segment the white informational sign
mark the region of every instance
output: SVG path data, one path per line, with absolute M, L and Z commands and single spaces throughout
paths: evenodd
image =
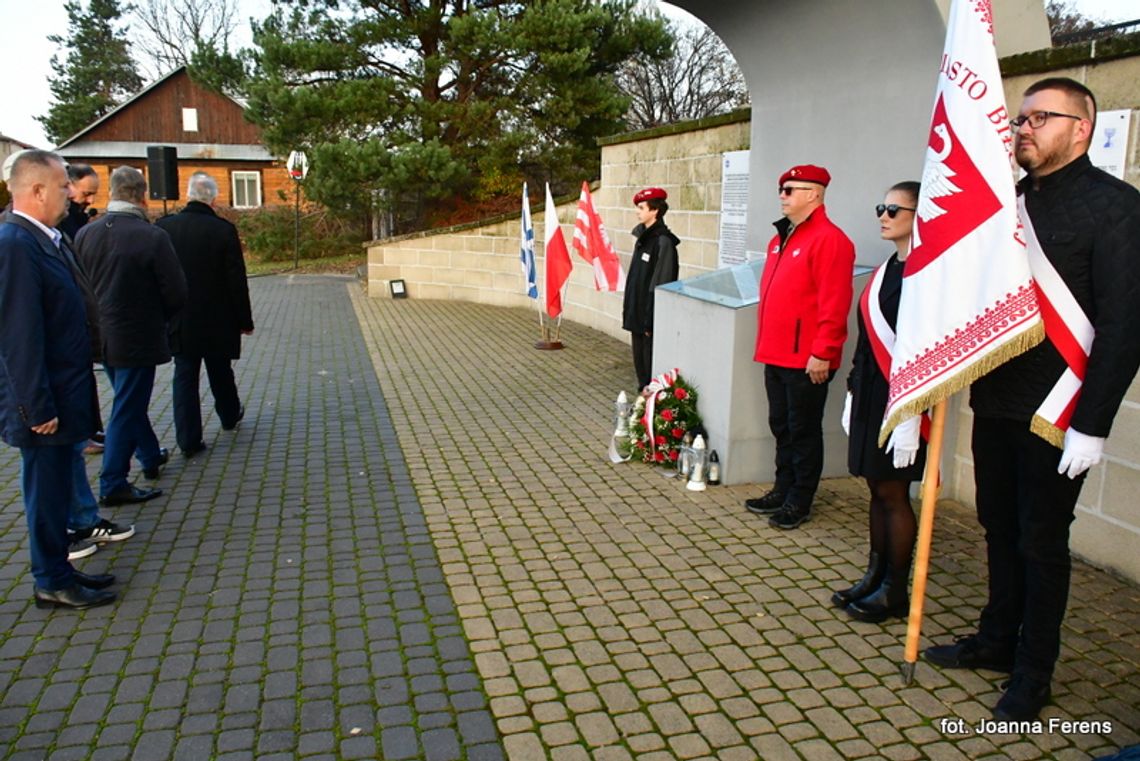
M 306 154 L 300 151 L 294 151 L 289 154 L 286 164 L 287 169 L 294 180 L 301 181 L 306 177 L 309 166 Z
M 1097 125 L 1090 144 L 1089 155 L 1091 162 L 1099 168 L 1120 179 L 1124 179 L 1131 113 L 1129 109 L 1104 111 L 1097 114 Z
M 748 200 L 749 172 L 749 150 L 722 153 L 722 181 L 720 235 L 718 258 L 718 268 L 735 266 L 748 261 L 748 253 L 746 249 L 746 216 Z

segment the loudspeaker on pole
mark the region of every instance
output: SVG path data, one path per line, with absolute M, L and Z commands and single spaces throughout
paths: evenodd
M 176 147 L 171 146 L 147 146 L 147 175 L 150 200 L 179 200 L 179 184 Z

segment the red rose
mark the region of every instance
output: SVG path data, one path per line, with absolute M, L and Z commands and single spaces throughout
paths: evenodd
M 670 461 L 675 462 L 679 459 L 679 451 L 674 450 L 669 453 L 669 457 Z
M 688 393 L 682 388 L 677 387 L 674 391 L 674 397 L 679 400 L 683 400 L 688 397 Z
M 645 448 L 645 444 L 643 440 L 638 440 L 637 442 L 636 440 L 636 445 L 639 449 L 643 449 Z
M 660 415 L 663 420 L 667 422 L 672 422 L 675 417 L 673 410 L 667 409 L 661 411 Z
M 659 463 L 664 462 L 665 458 L 665 454 L 661 451 L 654 452 L 654 460 Z
M 672 434 L 674 438 L 679 440 L 683 438 L 685 433 L 685 429 L 678 427 L 672 428 Z
M 655 446 L 663 446 L 666 444 L 666 440 L 665 436 L 661 435 L 657 435 L 655 438 Z

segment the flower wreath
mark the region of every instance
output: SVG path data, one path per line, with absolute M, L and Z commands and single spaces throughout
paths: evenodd
M 630 420 L 630 455 L 645 462 L 673 468 L 680 456 L 680 448 L 686 433 L 702 427 L 702 421 L 697 409 L 698 395 L 696 389 L 681 376 L 678 370 L 657 375 L 636 400 Z M 651 408 L 651 415 L 647 414 L 647 408 Z

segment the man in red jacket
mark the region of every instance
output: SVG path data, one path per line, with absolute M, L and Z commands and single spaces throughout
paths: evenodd
M 765 364 L 765 381 L 769 410 L 769 424 L 776 441 L 776 472 L 774 488 L 763 496 L 746 500 L 745 505 L 750 512 L 770 516 L 769 523 L 776 528 L 793 529 L 811 518 L 811 506 L 823 466 L 822 420 L 829 382 L 840 364 L 852 294 L 852 276 L 855 257 L 853 242 L 825 215 L 824 195 L 831 178 L 826 169 L 811 164 L 792 167 L 780 177 L 778 187 L 783 218 L 773 224 L 778 231 L 769 244 L 760 286 L 757 342 L 754 360 Z

